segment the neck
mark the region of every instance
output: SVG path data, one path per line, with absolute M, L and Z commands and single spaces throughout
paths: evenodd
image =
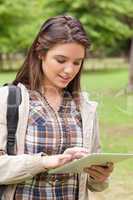
M 43 87 L 43 93 L 47 96 L 56 96 L 54 97 L 58 96 L 62 96 L 63 90 L 55 87 L 47 86 L 48 87 Z

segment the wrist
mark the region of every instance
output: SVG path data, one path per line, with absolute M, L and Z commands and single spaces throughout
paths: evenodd
M 47 157 L 49 156 L 45 153 L 43 152 L 42 151 L 41 156 L 43 160 L 44 168 L 44 172 L 47 172 L 49 170 L 47 169 L 49 168 L 45 167 L 46 163 L 46 157 Z

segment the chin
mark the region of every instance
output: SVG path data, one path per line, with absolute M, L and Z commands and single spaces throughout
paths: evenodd
M 69 85 L 67 84 L 65 85 L 56 85 L 56 87 L 60 88 L 58 89 L 63 89 L 67 87 Z

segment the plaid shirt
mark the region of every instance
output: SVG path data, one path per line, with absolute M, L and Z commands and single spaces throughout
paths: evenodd
M 77 111 L 75 103 L 71 96 L 68 92 L 64 93 L 63 100 L 59 109 L 58 112 L 55 112 L 52 107 L 48 104 L 47 100 L 38 93 L 29 91 L 30 97 L 30 107 L 29 116 L 25 141 L 25 154 L 35 154 L 40 152 L 44 152 L 48 154 L 48 155 L 61 154 L 69 147 L 76 147 L 74 146 L 83 147 L 82 125 L 81 116 L 79 112 Z M 31 179 L 17 185 L 17 186 L 14 198 L 16 200 L 78 200 L 78 192 L 79 188 L 78 181 L 78 174 L 58 174 L 48 175 L 45 173 L 40 173 Z

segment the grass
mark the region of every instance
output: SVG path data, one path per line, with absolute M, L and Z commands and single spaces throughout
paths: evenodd
M 92 72 L 84 73 L 81 80 L 83 90 L 89 91 L 88 92 L 91 100 L 95 100 L 99 102 L 98 110 L 100 125 L 101 138 L 101 142 L 102 148 L 104 152 L 126 152 L 133 153 L 133 95 L 119 95 L 127 85 L 128 81 L 128 71 L 125 69 L 122 70 L 113 70 L 109 72 Z M 113 199 L 121 200 L 125 200 L 126 197 L 129 200 L 133 200 L 133 192 L 132 188 L 133 184 L 133 160 L 127 160 L 116 165 L 110 181 L 110 187 L 103 192 L 95 194 L 95 193 L 91 194 L 93 199 L 98 200 L 115 200 Z M 6 82 L 10 82 L 15 76 L 15 73 L 0 73 L 0 83 L 1 85 Z
M 0 74 L 0 84 L 1 86 L 6 83 L 10 83 L 14 78 L 16 74 L 15 72 L 10 72 L 6 73 L 2 72 Z
M 107 72 L 103 72 L 85 73 L 82 77 L 82 88 L 88 92 L 91 100 L 95 100 L 99 102 L 99 106 L 98 109 L 100 125 L 102 150 L 105 152 L 116 152 L 133 153 L 133 95 L 121 95 L 128 82 L 128 71 L 124 69 L 122 70 L 113 70 L 109 73 Z M 132 192 L 133 180 L 132 178 L 133 174 L 133 160 L 127 160 L 116 165 L 110 182 L 110 187 L 102 193 L 95 193 L 91 194 L 93 199 L 98 200 L 111 200 L 115 199 L 119 200 L 123 200 L 126 198 L 129 200 L 133 199 L 133 190 Z

